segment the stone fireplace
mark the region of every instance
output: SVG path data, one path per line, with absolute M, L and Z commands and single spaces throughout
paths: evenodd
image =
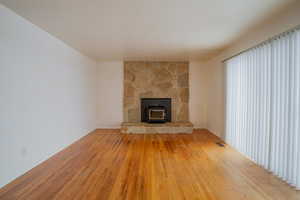
M 189 119 L 189 62 L 153 62 L 131 61 L 126 61 L 124 64 L 124 85 L 123 108 L 123 118 L 124 122 L 122 126 L 122 130 L 126 124 L 126 126 L 135 124 L 136 125 L 141 125 L 146 126 L 140 122 L 169 122 L 168 124 L 162 125 L 154 125 L 157 126 L 172 126 L 172 123 L 178 127 L 181 124 L 190 124 Z M 163 105 L 155 105 L 148 107 L 145 113 L 146 108 L 142 106 L 142 100 L 150 101 L 151 100 L 159 99 L 163 100 L 170 99 L 170 107 L 168 112 Z M 169 114 L 170 115 L 166 120 L 165 117 Z M 148 117 L 147 121 L 143 118 Z M 149 115 L 151 119 L 149 121 Z

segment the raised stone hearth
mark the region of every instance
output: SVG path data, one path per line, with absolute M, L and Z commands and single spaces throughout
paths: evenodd
M 128 134 L 165 134 L 192 133 L 193 131 L 193 124 L 189 122 L 180 122 L 162 123 L 164 124 L 156 123 L 143 123 L 141 122 L 137 123 L 123 122 L 121 128 L 121 133 Z

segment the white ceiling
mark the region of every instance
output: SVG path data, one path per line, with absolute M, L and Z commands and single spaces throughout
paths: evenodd
M 233 41 L 245 30 L 287 4 L 294 0 L 0 0 L 1 3 L 53 35 L 85 54 L 98 60 L 148 59 L 157 60 L 186 60 L 207 58 L 216 54 Z

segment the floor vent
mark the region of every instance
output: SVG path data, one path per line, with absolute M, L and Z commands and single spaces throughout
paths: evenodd
M 220 142 L 216 142 L 217 145 L 221 147 L 225 147 L 225 144 L 224 144 Z

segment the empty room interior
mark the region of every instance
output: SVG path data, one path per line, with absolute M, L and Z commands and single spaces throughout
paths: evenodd
M 0 200 L 157 200 L 300 200 L 300 0 L 130 0 L 92 0 L 88 1 L 72 0 L 0 0 Z

